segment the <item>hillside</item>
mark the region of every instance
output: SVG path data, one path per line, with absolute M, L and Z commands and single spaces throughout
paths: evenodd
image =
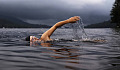
M 112 23 L 109 22 L 111 21 L 104 21 L 104 22 L 93 24 L 91 24 L 84 27 L 87 28 L 115 28 L 116 26 L 116 24 Z
M 52 26 L 44 25 L 34 24 L 30 24 L 21 20 L 14 17 L 5 16 L 1 16 L 0 14 L 0 28 L 4 28 L 2 27 L 9 28 L 50 28 Z

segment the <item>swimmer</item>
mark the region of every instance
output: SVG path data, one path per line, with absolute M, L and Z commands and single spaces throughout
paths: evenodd
M 54 25 L 48 30 L 44 33 L 42 35 L 40 39 L 35 37 L 36 36 L 30 36 L 25 39 L 27 41 L 33 42 L 36 41 L 40 41 L 44 42 L 49 41 L 53 41 L 50 37 L 56 29 L 68 23 L 76 23 L 76 21 L 80 20 L 80 17 L 79 16 L 76 16 L 72 17 L 66 20 L 58 22 Z

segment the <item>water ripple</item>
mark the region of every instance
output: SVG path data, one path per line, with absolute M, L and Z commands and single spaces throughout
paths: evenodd
M 26 36 L 33 35 L 39 37 L 39 34 L 41 34 L 47 30 L 48 29 L 0 29 L 0 61 L 1 65 L 0 66 L 0 70 L 117 70 L 120 66 L 120 46 L 119 42 L 120 38 L 119 33 L 112 29 L 85 29 L 86 31 L 90 36 L 91 37 L 101 37 L 105 38 L 108 42 L 98 43 L 84 42 L 80 42 L 68 41 L 66 40 L 71 40 L 73 38 L 71 29 L 57 29 L 55 33 L 53 34 L 52 38 L 54 39 L 56 38 L 65 40 L 67 41 L 64 41 L 48 43 L 40 43 L 36 44 L 33 46 L 30 45 L 30 43 L 23 40 Z

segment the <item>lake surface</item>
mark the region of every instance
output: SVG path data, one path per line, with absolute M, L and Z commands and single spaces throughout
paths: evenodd
M 0 29 L 0 70 L 120 70 L 120 29 L 108 29 L 110 28 L 104 29 L 85 29 L 86 33 L 91 37 L 93 38 L 95 37 L 99 37 L 103 38 L 107 40 L 107 42 L 96 42 L 98 43 L 90 42 L 72 41 L 68 41 L 74 38 L 73 32 L 72 29 L 57 29 L 51 37 L 51 38 L 56 39 L 61 39 L 63 40 L 58 42 L 44 43 L 30 44 L 29 42 L 25 41 L 24 42 L 24 38 L 30 35 L 33 35 L 37 37 L 47 30 L 48 29 L 40 28 L 41 29 L 35 28 L 37 29 L 31 28 L 25 29 Z

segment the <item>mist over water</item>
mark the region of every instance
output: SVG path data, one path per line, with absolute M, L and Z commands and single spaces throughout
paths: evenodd
M 118 29 L 111 29 L 107 28 L 101 29 L 85 29 L 85 32 L 92 38 L 97 37 L 104 38 L 108 41 L 106 42 L 99 42 L 95 43 L 91 42 L 73 41 L 70 41 L 76 37 L 73 34 L 73 29 L 57 29 L 51 37 L 53 39 L 58 39 L 62 41 L 51 42 L 45 43 L 35 43 L 33 44 L 26 41 L 24 41 L 24 38 L 30 35 L 33 35 L 39 38 L 40 38 L 39 34 L 40 35 L 46 31 L 48 29 L 42 28 L 37 28 L 33 29 L 33 28 L 24 29 L 20 28 L 22 29 L 0 29 L 0 70 L 119 70 L 120 66 L 120 30 Z M 79 36 L 83 34 L 79 32 Z

